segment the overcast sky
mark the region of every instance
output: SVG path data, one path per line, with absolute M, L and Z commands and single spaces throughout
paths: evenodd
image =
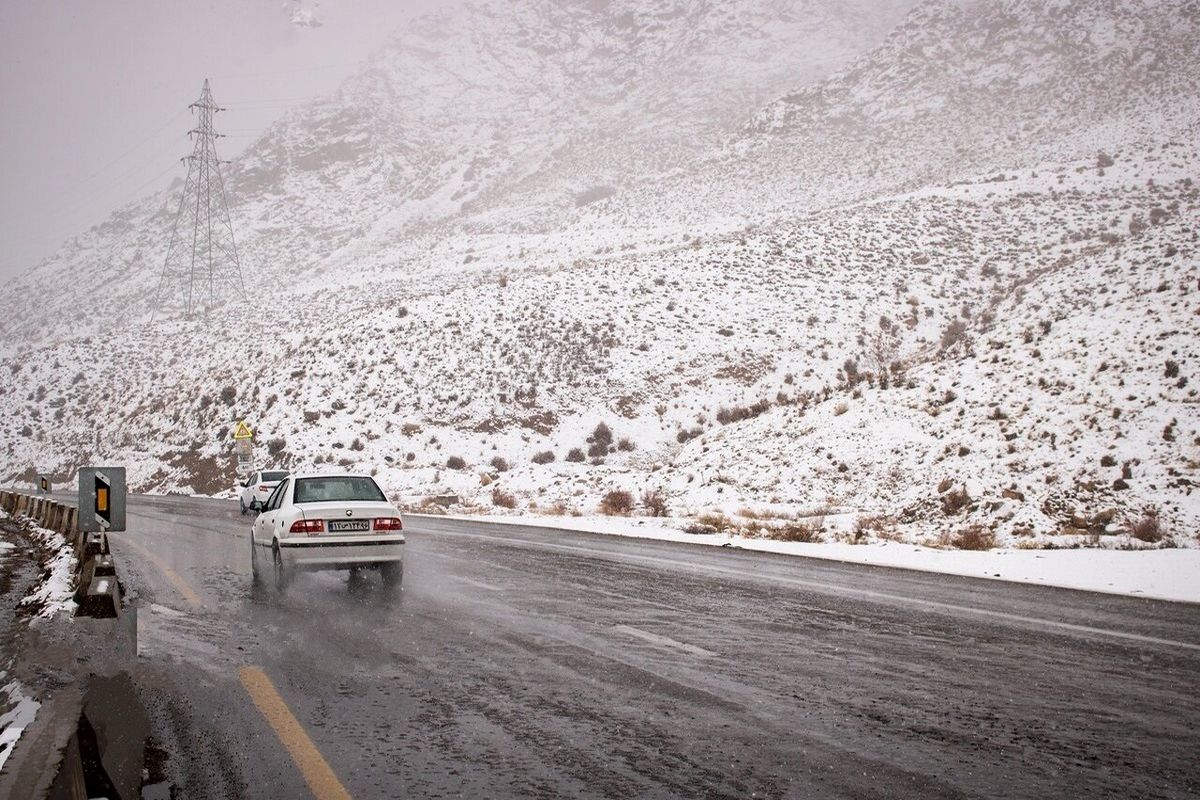
M 55 250 L 63 240 L 99 222 L 120 205 L 160 189 L 187 172 L 179 158 L 191 152 L 187 132 L 194 120 L 185 107 L 198 97 L 205 76 L 211 79 L 216 102 L 230 109 L 216 116 L 217 131 L 230 135 L 217 143 L 221 157 L 234 156 L 287 108 L 333 90 L 397 27 L 438 0 L 305 0 L 302 4 L 280 0 L 0 0 L 0 276 L 24 271 Z M 321 27 L 304 27 L 293 22 L 293 8 L 314 13 Z

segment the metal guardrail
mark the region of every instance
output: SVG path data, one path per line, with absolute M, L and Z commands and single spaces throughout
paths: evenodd
M 8 791 L 15 797 L 41 797 L 50 800 L 70 800 L 98 795 L 130 800 L 140 798 L 144 749 L 149 733 L 149 722 L 127 670 L 136 650 L 136 632 L 131 644 L 115 645 L 128 650 L 115 668 L 77 655 L 78 680 L 83 686 L 69 687 L 66 703 L 50 703 L 45 712 L 65 721 L 68 729 L 52 719 L 43 725 L 63 731 L 59 734 L 46 733 L 25 745 L 41 745 L 6 767 L 7 778 L 0 777 L 0 798 Z M 91 648 L 81 645 L 81 653 L 94 649 L 101 640 L 110 647 L 124 639 L 119 633 L 125 626 L 136 630 L 136 609 L 123 621 L 121 589 L 106 533 L 80 531 L 78 508 L 47 497 L 0 489 L 0 507 L 19 522 L 24 520 L 62 535 L 72 547 L 75 555 L 74 590 L 78 617 L 101 618 L 74 630 L 74 634 L 93 640 Z
M 75 583 L 75 597 L 78 615 L 96 617 L 118 617 L 121 609 L 120 586 L 116 578 L 106 533 L 90 533 L 79 530 L 79 508 L 42 496 L 25 494 L 12 491 L 0 491 L 0 507 L 14 517 L 24 517 L 43 528 L 60 534 L 72 544 L 76 560 Z

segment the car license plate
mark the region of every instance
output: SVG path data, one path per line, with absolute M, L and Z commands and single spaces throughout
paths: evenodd
M 370 530 L 370 524 L 369 520 L 337 520 L 329 522 L 329 532 L 342 532 L 365 531 Z

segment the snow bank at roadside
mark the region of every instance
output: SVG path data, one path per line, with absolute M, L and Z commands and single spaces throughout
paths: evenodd
M 38 541 L 43 550 L 49 554 L 44 566 L 46 573 L 44 579 L 38 584 L 37 588 L 20 601 L 20 607 L 30 607 L 36 611 L 37 617 L 47 619 L 52 618 L 60 612 L 66 612 L 69 617 L 75 610 L 74 592 L 72 581 L 76 560 L 72 546 L 58 533 L 35 525 L 29 518 L 22 516 L 14 518 L 0 510 L 0 519 L 14 519 L 24 530 Z
M 543 517 L 453 516 L 449 518 L 517 525 L 530 525 L 587 532 L 736 548 L 876 566 L 908 569 L 1184 602 L 1200 603 L 1200 549 L 1168 549 L 1125 551 L 1084 548 L 1068 550 L 1036 550 L 1002 549 L 983 551 L 942 550 L 894 542 L 874 542 L 866 544 L 786 542 L 716 534 L 691 534 L 669 527 L 665 520 L 604 517 Z
M 0 717 L 0 769 L 2 769 L 24 731 L 33 721 L 40 706 L 39 702 L 26 695 L 21 684 L 14 680 L 0 688 L 0 707 L 6 710 Z M 4 672 L 0 670 L 0 678 L 4 677 Z

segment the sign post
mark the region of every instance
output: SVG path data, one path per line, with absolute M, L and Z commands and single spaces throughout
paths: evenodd
M 233 436 L 235 444 L 235 452 L 237 459 L 237 467 L 239 474 L 245 474 L 253 470 L 253 431 L 243 419 L 238 423 Z
M 78 478 L 78 521 L 80 532 L 103 532 L 124 531 L 126 527 L 126 472 L 124 467 L 106 467 L 102 468 L 80 468 Z
M 46 475 L 39 475 L 37 481 L 37 491 L 42 495 L 49 495 L 52 490 L 51 481 Z

